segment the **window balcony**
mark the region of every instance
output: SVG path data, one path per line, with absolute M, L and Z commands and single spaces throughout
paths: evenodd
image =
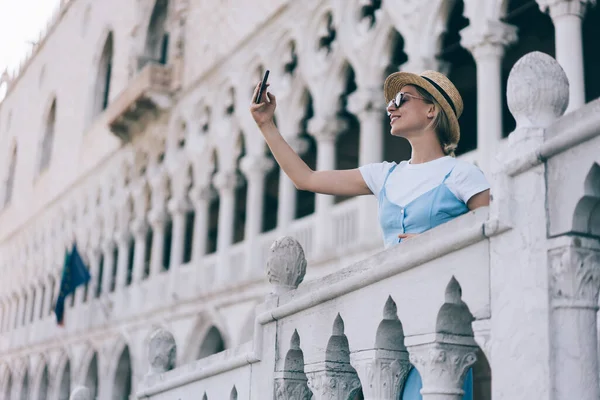
M 151 120 L 155 119 L 164 111 L 170 108 L 172 104 L 172 67 L 159 64 L 150 60 L 140 61 L 143 67 L 138 74 L 131 82 L 106 109 L 106 118 L 110 130 L 124 142 L 130 141 L 135 134 L 143 130 Z

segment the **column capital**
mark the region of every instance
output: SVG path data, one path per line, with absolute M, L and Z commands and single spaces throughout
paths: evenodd
M 239 182 L 239 177 L 235 171 L 220 171 L 215 174 L 213 180 L 213 184 L 217 190 L 222 191 L 232 190 L 236 188 Z
M 240 169 L 248 179 L 253 176 L 262 177 L 273 168 L 274 162 L 272 159 L 265 156 L 255 155 L 247 155 L 241 159 L 240 164 Z
M 144 218 L 137 218 L 130 222 L 130 229 L 133 235 L 136 239 L 139 239 L 144 238 L 148 230 L 148 224 Z
M 174 214 L 182 214 L 186 212 L 191 209 L 191 205 L 187 196 L 177 197 L 173 198 L 168 202 L 167 207 L 169 211 Z
M 598 309 L 598 297 L 600 289 L 600 250 L 580 247 L 570 245 L 552 249 L 548 251 L 550 274 L 550 292 L 552 308 L 585 308 Z
M 382 89 L 379 87 L 369 87 L 365 88 L 360 88 L 348 96 L 347 110 L 356 115 L 359 115 L 365 112 L 369 112 L 382 113 L 386 106 L 385 99 Z
M 164 226 L 167 220 L 167 216 L 164 208 L 160 207 L 162 208 L 154 208 L 149 211 L 148 216 L 148 220 L 151 226 L 154 228 L 161 226 Z
M 113 251 L 115 246 L 115 242 L 113 238 L 107 238 L 103 241 L 102 246 L 102 248 L 105 253 L 108 253 Z
M 308 131 L 318 142 L 327 141 L 335 141 L 338 135 L 347 128 L 347 122 L 333 114 L 332 116 L 316 116 L 310 119 L 308 123 Z
M 468 26 L 461 31 L 461 45 L 470 51 L 475 59 L 479 59 L 489 57 L 502 57 L 506 47 L 514 43 L 518 40 L 518 27 L 496 20 L 487 20 Z
M 302 137 L 295 135 L 297 136 L 289 137 L 285 137 L 285 139 L 288 144 L 296 153 L 300 155 L 305 154 L 308 150 L 310 146 L 309 142 L 306 138 Z
M 553 19 L 569 15 L 576 16 L 583 19 L 588 6 L 594 5 L 595 0 L 536 0 L 540 8 L 544 12 L 548 11 L 552 19 Z
M 195 204 L 199 202 L 206 201 L 210 201 L 214 199 L 217 195 L 214 188 L 210 186 L 195 186 L 190 189 L 189 194 L 191 201 Z

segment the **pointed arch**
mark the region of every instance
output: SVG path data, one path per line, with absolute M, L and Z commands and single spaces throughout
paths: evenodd
M 182 357 L 178 365 L 192 362 L 200 358 L 206 357 L 217 352 L 221 348 L 226 349 L 230 347 L 231 340 L 224 328 L 225 324 L 219 314 L 214 310 L 205 310 L 196 316 L 196 322 L 194 327 L 189 333 L 185 341 L 185 347 L 186 351 L 179 353 Z
M 132 363 L 129 348 L 130 347 L 126 345 L 122 350 L 119 357 L 114 374 L 113 383 L 113 390 L 112 399 L 114 400 L 129 399 L 132 393 Z
M 29 374 L 27 368 L 25 368 L 23 375 L 22 381 L 21 382 L 20 395 L 20 399 L 23 400 L 29 400 L 30 396 L 30 385 Z
M 14 186 L 16 170 L 17 159 L 18 153 L 18 149 L 16 140 L 14 140 L 10 148 L 8 168 L 7 173 L 4 184 L 4 198 L 3 205 L 6 206 L 10 204 L 13 197 Z
M 65 359 L 63 365 L 63 367 L 58 369 L 59 373 L 55 382 L 58 389 L 58 400 L 68 400 L 70 395 L 71 389 L 71 370 L 69 357 L 65 355 Z
M 147 29 L 144 50 L 144 54 L 138 65 L 138 69 L 142 69 L 148 62 L 153 62 L 161 64 L 167 64 L 168 59 L 169 34 L 166 28 L 166 24 L 168 15 L 169 0 L 156 0 L 150 18 Z
M 48 365 L 45 357 L 42 357 L 39 364 L 38 371 L 36 374 L 36 380 L 37 384 L 34 385 L 33 388 L 37 388 L 36 390 L 37 394 L 33 398 L 41 400 L 45 400 L 49 397 L 50 383 Z
M 37 174 L 41 174 L 43 172 L 49 167 L 51 160 L 55 134 L 57 107 L 57 102 L 56 97 L 53 97 L 49 109 L 46 114 L 43 136 L 40 142 Z
M 107 108 L 110 99 L 110 95 L 112 75 L 114 52 L 114 36 L 111 29 L 106 35 L 98 63 L 96 67 L 97 71 L 93 96 L 93 106 L 91 118 L 93 119 Z

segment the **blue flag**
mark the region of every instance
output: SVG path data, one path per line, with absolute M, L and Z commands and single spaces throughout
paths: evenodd
M 79 286 L 87 283 L 91 277 L 82 259 L 77 250 L 77 246 L 75 244 L 71 252 L 66 251 L 59 293 L 55 307 L 55 312 L 58 325 L 63 325 L 64 311 L 64 305 L 66 297 L 71 294 L 74 295 L 75 289 Z

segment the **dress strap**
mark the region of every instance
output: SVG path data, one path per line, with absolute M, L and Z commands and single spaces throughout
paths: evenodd
M 394 164 L 388 171 L 383 184 L 382 189 L 383 190 L 385 190 L 386 184 L 389 177 L 398 164 Z

